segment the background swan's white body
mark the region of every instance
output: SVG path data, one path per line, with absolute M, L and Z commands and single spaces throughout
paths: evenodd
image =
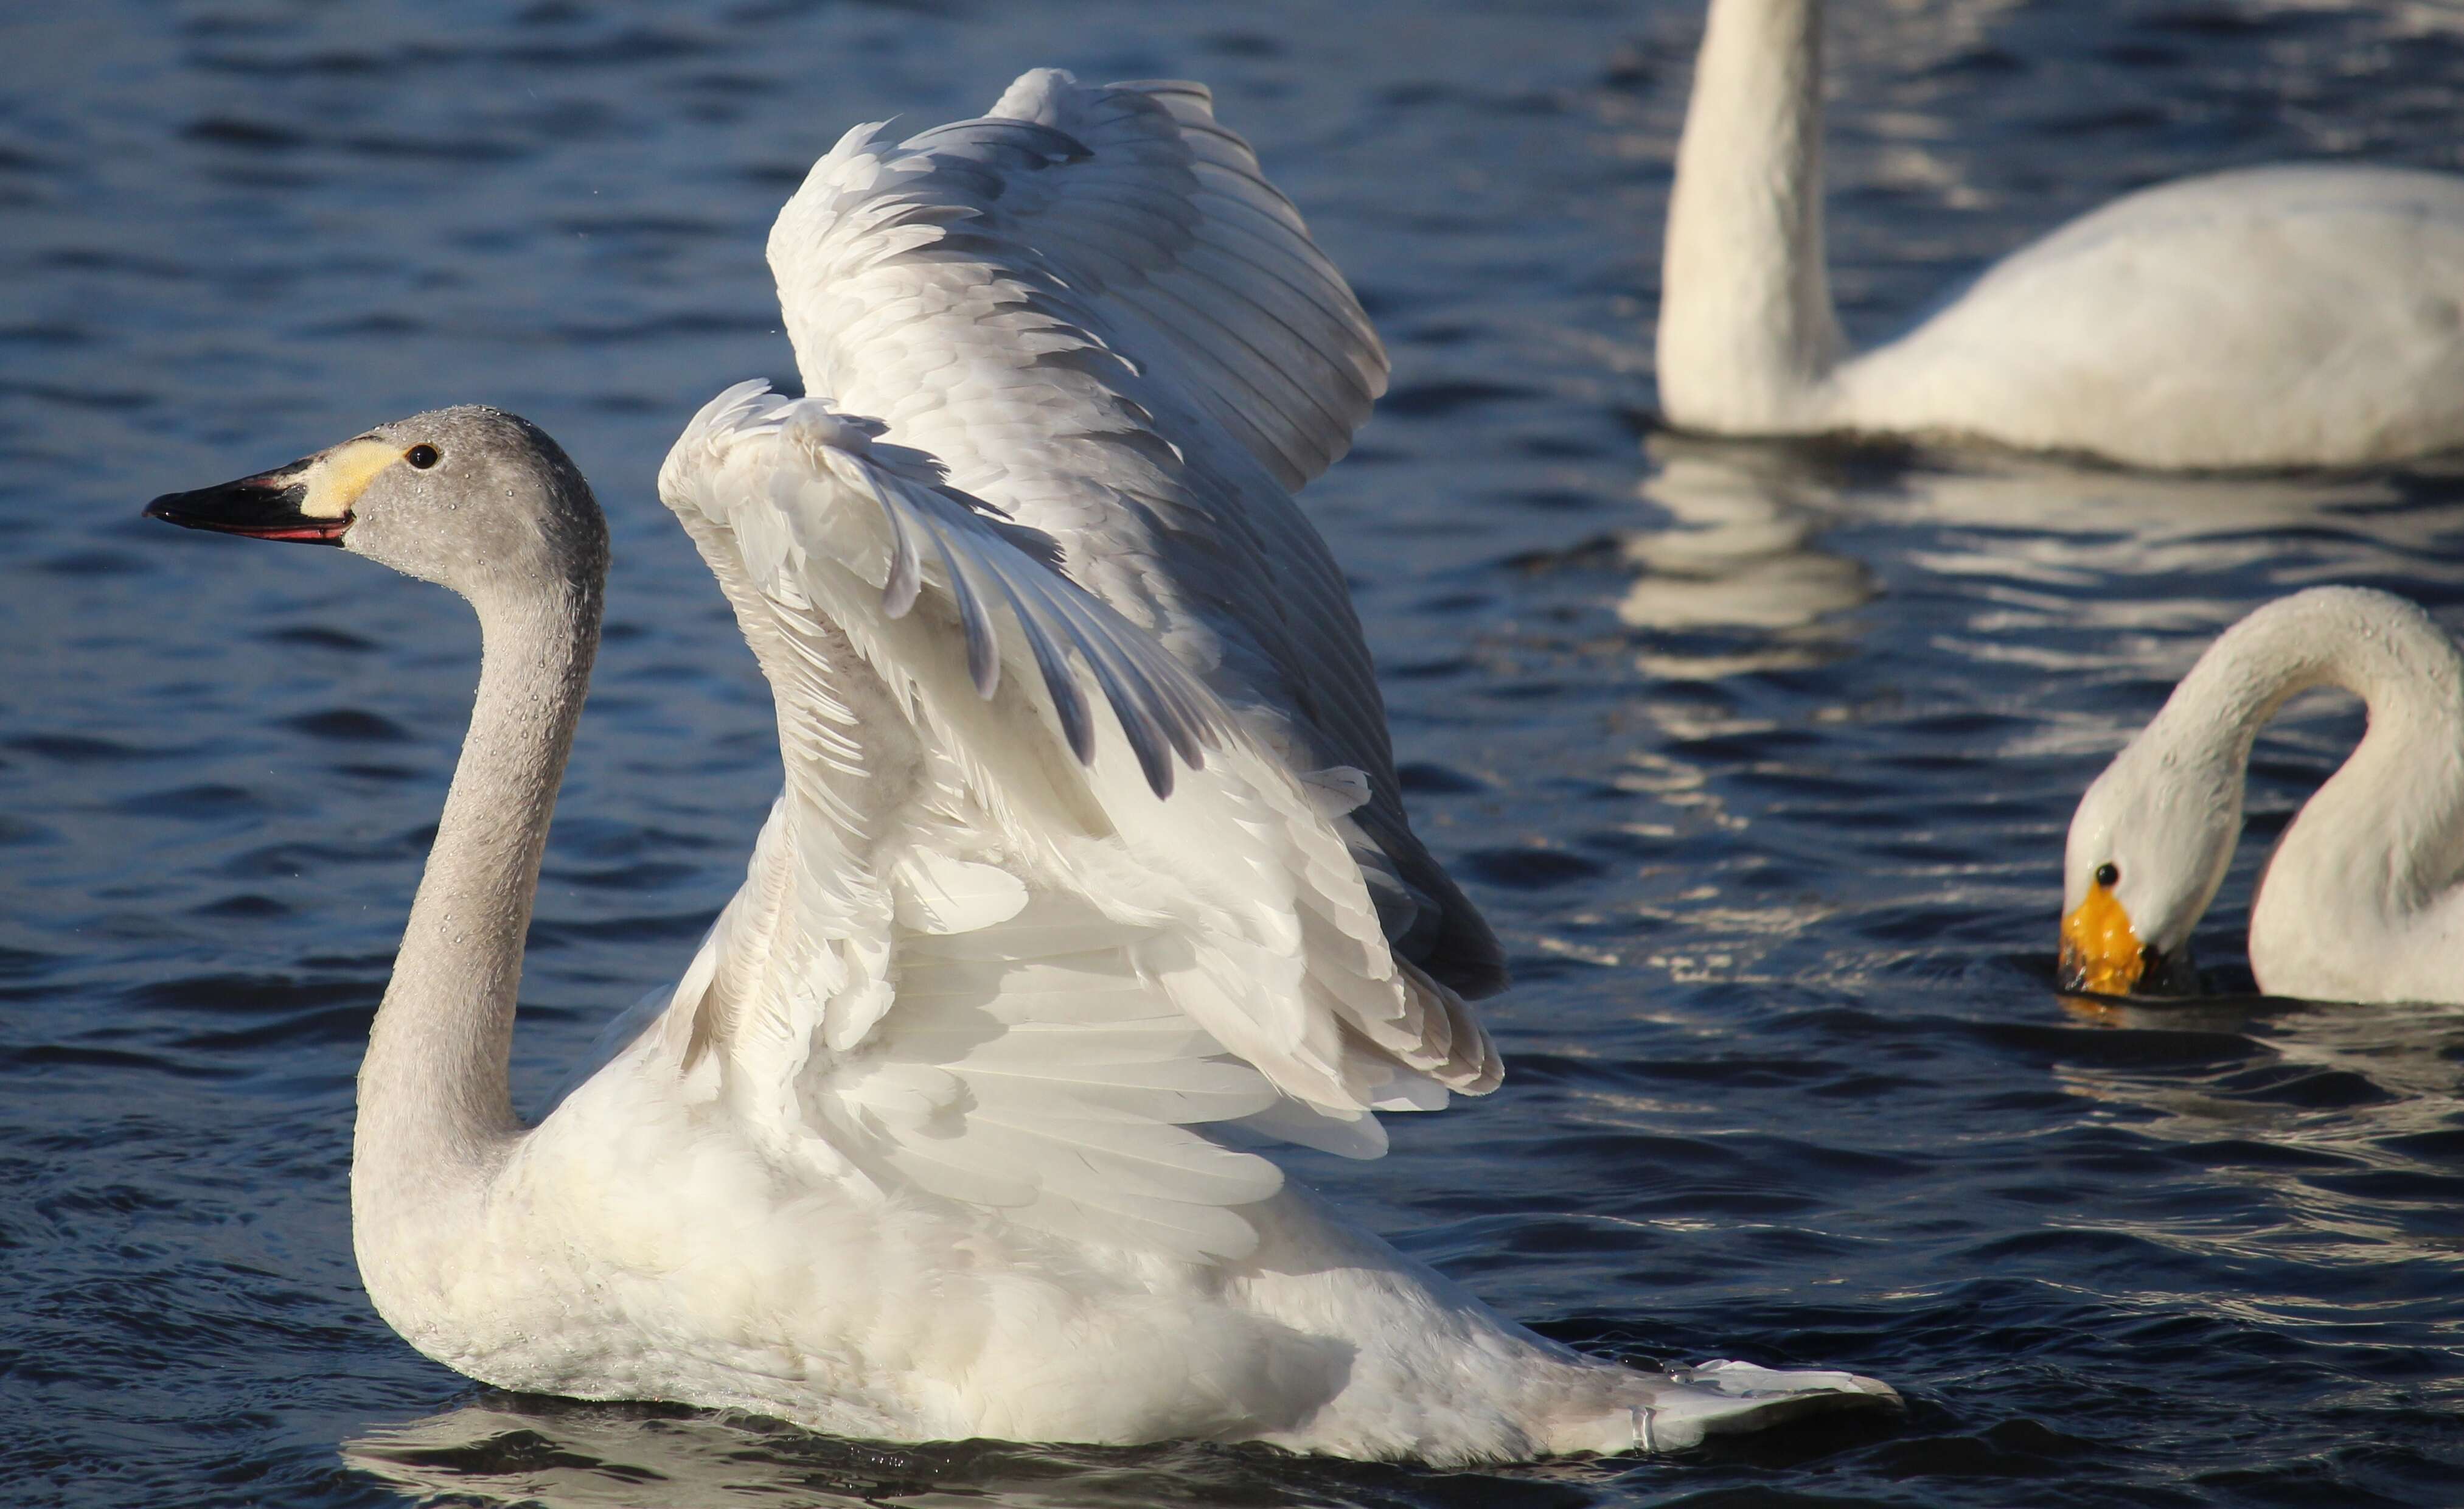
M 2085 452 L 2152 468 L 2363 464 L 2464 445 L 2464 178 L 2397 169 L 2285 166 L 2227 172 L 2158 186 L 2109 204 L 1991 267 L 1972 287 L 1905 336 L 1842 365 L 1831 377 L 1826 427 L 1867 433 L 1969 434 L 2026 449 Z
M 2065 918 L 2103 890 L 2126 918 L 2131 947 L 2176 954 L 2219 887 L 2240 831 L 2247 766 L 2256 733 L 2290 698 L 2314 687 L 2338 686 L 2364 699 L 2370 721 L 2363 741 L 2288 826 L 2259 881 L 2250 921 L 2249 957 L 2259 986 L 2271 993 L 2328 1001 L 2464 1003 L 2464 649 L 2417 607 L 2381 591 L 2325 587 L 2261 607 L 2217 639 L 2159 712 L 2084 794 L 2070 830 L 2065 863 Z M 2110 864 L 2116 878 L 2101 881 L 2098 867 Z
M 2464 446 L 2464 178 L 2422 171 L 2325 165 L 2256 167 L 2187 179 L 2126 195 L 2005 258 L 1910 332 L 1863 355 L 1847 355 L 1827 293 L 1821 210 L 1820 0 L 1715 0 L 1698 67 L 1669 213 L 1658 364 L 1662 409 L 1681 427 L 1733 433 L 1861 433 L 1968 437 L 2031 450 L 2076 452 L 2153 468 L 2250 468 L 2375 463 Z
M 508 417 L 471 410 L 416 417 L 217 499 L 309 477 L 306 528 L 470 596 L 487 646 L 472 730 L 364 1064 L 353 1186 L 355 1241 L 371 1298 L 428 1354 L 499 1386 L 748 1408 L 854 1435 L 1132 1441 L 1181 1435 L 1447 1461 L 1678 1445 L 1890 1392 L 1866 1379 L 1722 1365 L 1655 1376 L 1582 1358 L 1529 1333 L 1294 1191 L 1250 1144 L 1279 1139 L 1370 1158 L 1385 1147 L 1377 1110 L 1432 1108 L 1497 1083 L 1498 1059 L 1463 998 L 1503 983 L 1497 943 L 1404 821 L 1377 693 L 1340 577 L 1288 494 L 1340 453 L 1384 380 L 1384 357 L 1350 292 L 1195 85 L 1086 87 L 1043 72 L 1021 78 L 990 117 L 892 142 L 876 126 L 850 131 L 781 214 L 770 254 L 810 399 L 739 384 L 704 408 L 670 455 L 660 487 L 717 577 L 775 693 L 786 779 L 738 892 L 663 1010 L 532 1131 L 513 1121 L 503 1082 L 523 923 L 597 626 L 598 513 L 567 462 L 539 462 L 548 522 L 498 521 L 495 544 L 430 538 L 493 519 L 494 478 L 426 534 L 410 526 L 455 474 L 519 441 Z M 582 542 L 541 564 L 539 536 Z

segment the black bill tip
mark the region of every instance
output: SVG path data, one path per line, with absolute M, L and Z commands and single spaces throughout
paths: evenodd
M 2141 951 L 2142 967 L 2125 995 L 2143 997 L 2192 996 L 2201 993 L 2201 984 L 2187 943 L 2169 953 L 2145 944 Z M 2067 994 L 2110 995 L 2089 984 L 2091 970 L 2084 956 L 2067 943 L 2062 947 L 2057 967 L 2057 989 Z
M 341 545 L 353 518 L 347 512 L 338 518 L 316 518 L 302 512 L 308 491 L 303 477 L 309 462 L 303 460 L 275 471 L 199 490 L 163 495 L 145 505 L 143 516 L 178 525 L 253 538 Z

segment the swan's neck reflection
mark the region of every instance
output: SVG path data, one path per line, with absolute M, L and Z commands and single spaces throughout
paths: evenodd
M 1669 525 L 1620 533 L 1619 558 L 1639 572 L 1616 608 L 1621 623 L 1669 635 L 1672 642 L 1653 645 L 1640 657 L 1639 669 L 1669 678 L 1695 679 L 1821 664 L 1843 653 L 1852 632 L 1837 616 L 1872 599 L 1880 588 L 1862 562 L 1819 547 L 1815 538 L 1837 519 L 1840 490 L 1815 459 L 1795 448 L 1722 444 L 1659 434 L 1646 449 L 1661 467 L 1640 488 L 1644 500 L 1665 511 Z M 1732 631 L 1717 648 L 1687 646 L 1682 636 L 1706 631 Z

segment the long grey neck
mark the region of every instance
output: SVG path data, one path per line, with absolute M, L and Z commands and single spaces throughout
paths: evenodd
M 1658 332 L 1658 375 L 1662 410 L 1680 426 L 1727 432 L 1767 431 L 1801 425 L 1843 346 L 1828 286 L 1824 249 L 1820 0 L 1712 0 L 1681 142 L 1667 225 Z
M 521 1129 L 509 1098 L 508 1064 L 525 940 L 551 816 L 598 643 L 602 595 L 594 579 L 551 585 L 519 601 L 478 602 L 483 642 L 482 668 L 471 721 L 435 838 L 361 1072 L 354 1165 L 355 1205 L 373 1194 L 439 1188 L 453 1177 L 491 1169 Z
M 2464 868 L 2464 657 L 2453 640 L 2415 606 L 2381 592 L 2333 588 L 2300 594 L 2262 609 L 2226 633 L 2183 682 L 2159 717 L 2165 748 L 2198 750 L 2224 764 L 2238 789 L 2258 731 L 2291 698 L 2313 688 L 2335 685 L 2364 699 L 2368 728 L 2352 755 L 2305 805 L 2281 841 L 2256 906 L 2299 905 L 2335 912 L 2365 905 L 2378 916 L 2406 916 L 2455 882 Z M 2319 896 L 2294 897 L 2290 890 L 2315 881 Z

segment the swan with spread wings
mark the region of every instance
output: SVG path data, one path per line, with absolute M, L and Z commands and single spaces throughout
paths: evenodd
M 1287 1141 L 1366 1158 L 1384 1150 L 1379 1111 L 1433 1109 L 1498 1083 L 1499 1057 L 1466 1002 L 1504 985 L 1498 942 L 1408 827 L 1371 666 L 1339 573 L 1290 495 L 1341 454 L 1385 383 L 1386 358 L 1350 290 L 1194 84 L 1085 86 L 1050 70 L 1023 77 L 986 116 L 905 138 L 860 126 L 821 160 L 779 218 L 769 250 L 807 397 L 739 384 L 705 407 L 673 447 L 659 484 L 723 588 L 774 692 L 785 778 L 738 892 L 670 994 L 537 1126 L 517 1121 L 505 1083 L 517 983 L 546 828 L 597 642 L 606 534 L 588 486 L 550 438 L 511 414 L 464 407 L 402 419 L 277 471 L 154 502 L 153 516 L 235 534 L 327 542 L 461 592 L 477 610 L 485 648 L 473 721 L 363 1065 L 352 1182 L 355 1246 L 375 1305 L 420 1350 L 488 1383 L 534 1391 L 749 1409 L 852 1436 L 1129 1442 L 1188 1436 L 1435 1462 L 1677 1446 L 1892 1393 L 1869 1379 L 1721 1363 L 1646 1374 L 1540 1340 L 1291 1187 L 1260 1147 Z

